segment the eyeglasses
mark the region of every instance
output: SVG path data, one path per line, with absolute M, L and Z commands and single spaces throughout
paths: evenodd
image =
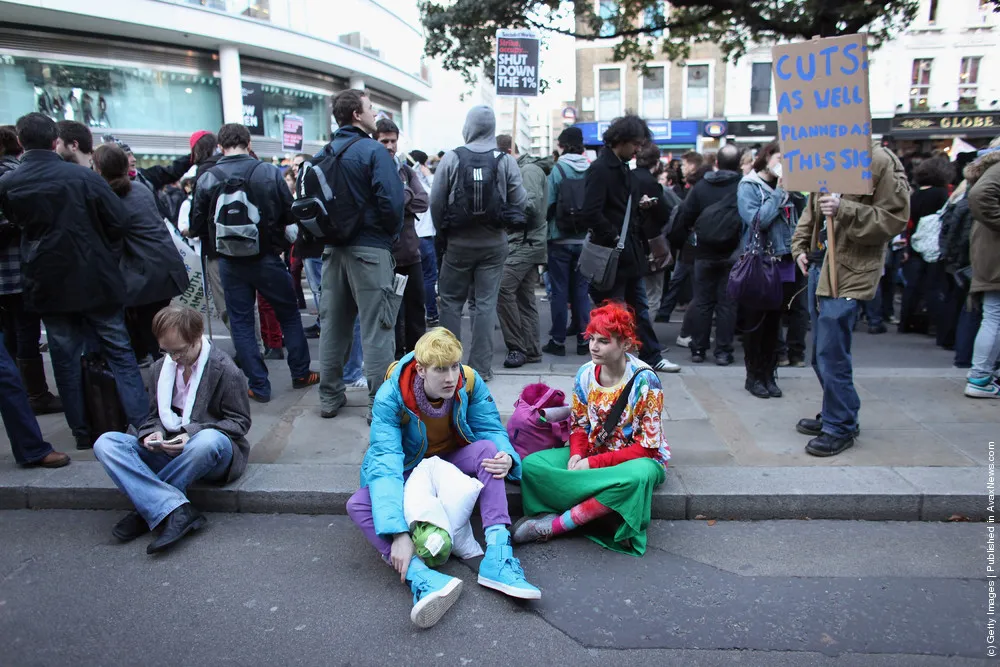
M 164 355 L 168 355 L 176 362 L 178 358 L 181 358 L 187 355 L 188 352 L 192 349 L 193 345 L 187 345 L 181 349 L 172 351 L 166 350 L 161 347 L 160 352 Z

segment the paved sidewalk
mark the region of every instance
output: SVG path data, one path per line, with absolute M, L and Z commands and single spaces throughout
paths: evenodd
M 674 349 L 666 355 L 684 366 L 681 374 L 660 376 L 665 392 L 664 429 L 673 454 L 668 480 L 653 507 L 657 518 L 783 518 L 946 519 L 952 515 L 984 517 L 990 442 L 999 439 L 1000 401 L 968 399 L 962 395 L 965 372 L 949 367 L 951 353 L 938 349 L 928 337 L 856 334 L 856 384 L 862 399 L 861 434 L 854 447 L 838 457 L 819 459 L 803 453 L 807 438 L 794 431 L 796 420 L 819 412 L 822 393 L 811 369 L 780 368 L 779 383 L 786 395 L 780 399 L 759 400 L 743 390 L 743 366 L 690 365 L 686 350 Z M 319 418 L 318 387 L 293 391 L 285 362 L 268 362 L 274 397 L 268 405 L 253 404 L 251 470 L 236 485 L 202 492 L 209 508 L 222 511 L 342 512 L 347 496 L 356 489 L 359 466 L 367 446 L 366 392 L 349 392 L 349 405 L 333 421 Z M 75 461 L 69 468 L 53 471 L 17 470 L 6 442 L 0 440 L 0 507 L 113 507 L 124 503 L 90 453 L 70 451 Z M 506 372 L 497 360 L 490 388 L 505 420 L 523 385 L 541 380 L 568 392 L 583 357 L 547 357 L 542 363 Z M 73 440 L 61 414 L 39 418 L 44 435 L 56 446 L 71 451 Z M 678 323 L 657 326 L 663 341 L 673 342 Z M 502 341 L 497 343 L 497 359 L 503 356 Z M 517 488 L 512 487 L 512 501 L 519 503 Z M 314 368 L 319 354 L 313 342 Z M 217 344 L 231 346 L 222 337 Z

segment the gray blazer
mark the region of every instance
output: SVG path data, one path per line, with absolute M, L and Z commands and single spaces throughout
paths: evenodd
M 182 428 L 191 437 L 203 429 L 214 429 L 225 433 L 233 443 L 233 458 L 225 479 L 227 483 L 236 480 L 244 472 L 251 447 L 245 436 L 251 426 L 250 408 L 247 382 L 243 374 L 228 355 L 217 347 L 213 346 L 199 385 L 192 410 L 190 423 Z M 162 358 L 154 363 L 146 387 L 150 402 L 150 412 L 145 422 L 137 432 L 132 426 L 128 432 L 141 440 L 155 431 L 163 432 L 164 428 L 159 418 L 156 394 L 157 383 L 163 364 Z M 165 438 L 172 438 L 174 434 L 164 433 Z

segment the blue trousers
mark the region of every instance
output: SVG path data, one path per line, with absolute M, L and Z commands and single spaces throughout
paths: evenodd
M 437 295 L 436 286 L 438 278 L 438 267 L 434 237 L 421 237 L 420 242 L 420 247 L 423 280 L 425 293 L 425 302 L 424 302 L 426 318 L 431 320 L 440 318 L 437 307 Z
M 551 292 L 549 304 L 552 322 L 550 337 L 555 343 L 564 344 L 567 333 L 568 316 L 567 304 L 571 304 L 574 321 L 577 325 L 577 344 L 585 343 L 584 333 L 589 323 L 589 315 L 591 308 L 589 293 L 589 284 L 576 268 L 582 249 L 582 244 L 570 244 L 548 243 L 548 269 L 547 273 L 551 286 Z
M 853 327 L 858 315 L 858 302 L 853 299 L 820 297 L 815 338 L 817 371 L 823 390 L 822 431 L 837 438 L 852 437 L 857 427 L 860 399 L 853 383 L 853 365 L 851 351 Z
M 16 462 L 23 465 L 38 462 L 54 450 L 52 446 L 43 439 L 38 423 L 30 407 L 27 393 L 22 383 L 19 371 L 4 344 L 4 335 L 0 331 L 0 413 Z

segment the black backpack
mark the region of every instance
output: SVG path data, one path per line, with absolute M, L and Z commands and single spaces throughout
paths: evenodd
M 559 184 L 559 192 L 557 198 L 555 220 L 556 228 L 564 234 L 577 235 L 582 234 L 587 231 L 583 216 L 583 211 L 585 195 L 585 181 L 584 177 L 570 178 L 566 171 L 558 161 L 556 167 L 562 175 L 562 179 Z
M 694 229 L 699 246 L 707 246 L 718 251 L 731 251 L 736 249 L 740 241 L 743 222 L 738 209 L 737 194 L 734 188 L 732 193 L 704 209 L 697 218 Z
M 344 153 L 353 145 L 365 137 L 354 136 L 341 149 L 332 154 L 325 154 L 303 163 L 297 178 L 295 198 L 291 211 L 297 221 L 305 242 L 321 242 L 328 245 L 343 246 L 352 242 L 361 230 L 364 216 L 363 206 L 347 215 L 337 209 L 337 198 L 348 193 L 341 186 L 339 162 Z
M 458 168 L 458 186 L 454 194 L 454 201 L 446 209 L 443 229 L 458 229 L 483 226 L 494 229 L 503 229 L 505 225 L 502 199 L 499 195 L 497 183 L 500 163 L 506 154 L 496 149 L 481 153 L 471 151 L 464 147 L 454 149 L 459 161 Z
M 253 174 L 262 162 L 256 161 L 246 174 L 229 176 L 218 166 L 210 170 L 222 181 L 217 187 L 214 208 L 213 222 L 215 226 L 215 250 L 222 256 L 232 258 L 258 257 L 261 252 L 260 211 L 250 199 L 248 191 Z

